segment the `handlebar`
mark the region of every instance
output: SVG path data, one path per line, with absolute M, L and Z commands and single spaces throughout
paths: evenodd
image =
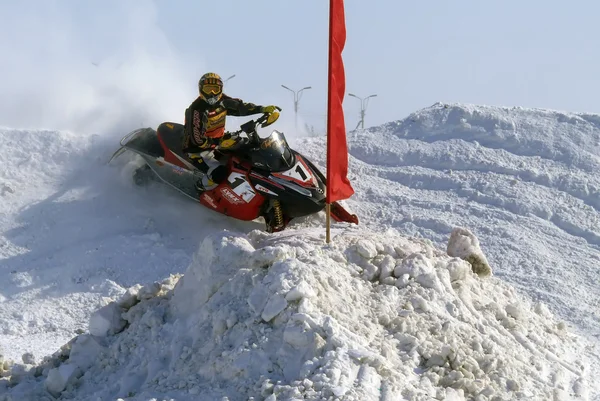
M 260 137 L 256 131 L 256 126 L 259 125 L 263 128 L 275 122 L 279 118 L 279 113 L 265 113 L 255 121 L 251 120 L 245 123 L 240 126 L 240 130 L 235 133 L 245 132 L 250 140 L 252 144 L 258 145 L 260 141 Z M 275 115 L 275 119 L 269 123 L 268 119 L 273 115 Z M 283 110 L 281 108 L 276 106 L 279 111 Z
M 255 121 L 256 120 L 250 120 L 246 122 L 240 126 L 240 130 L 229 132 L 232 135 L 239 135 L 243 132 L 245 133 L 249 141 L 246 145 L 250 145 L 251 147 L 258 146 L 260 143 L 261 138 L 256 131 L 256 126 L 259 125 L 264 128 L 274 123 L 279 117 L 279 112 L 274 112 L 272 113 L 265 113 Z M 276 106 L 279 111 L 283 110 L 281 108 Z

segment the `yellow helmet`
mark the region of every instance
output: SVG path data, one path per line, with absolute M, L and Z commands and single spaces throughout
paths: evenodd
M 221 78 L 218 74 L 210 72 L 203 75 L 200 79 L 198 83 L 199 93 L 201 98 L 211 105 L 215 104 L 220 100 L 222 96 L 223 82 Z

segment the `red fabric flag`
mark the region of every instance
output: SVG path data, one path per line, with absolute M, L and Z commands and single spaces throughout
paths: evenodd
M 338 200 L 349 198 L 354 192 L 347 177 L 348 169 L 348 152 L 343 107 L 343 100 L 345 92 L 345 75 L 342 54 L 346 39 L 345 17 L 343 0 L 330 0 L 329 43 L 328 101 L 327 144 L 327 188 L 326 199 L 327 203 L 332 203 Z

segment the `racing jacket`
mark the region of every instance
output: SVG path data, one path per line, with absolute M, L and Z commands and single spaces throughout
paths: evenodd
M 239 99 L 230 97 L 224 94 L 217 104 L 211 106 L 199 97 L 185 110 L 184 135 L 184 142 L 182 147 L 183 153 L 193 153 L 208 150 L 220 145 L 221 142 L 229 136 L 225 135 L 225 123 L 227 115 L 236 116 L 243 116 L 261 113 L 264 107 L 250 103 L 246 103 Z

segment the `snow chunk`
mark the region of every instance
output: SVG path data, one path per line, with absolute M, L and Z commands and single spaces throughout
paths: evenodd
M 86 370 L 94 364 L 104 348 L 90 335 L 83 334 L 76 337 L 72 343 L 69 355 L 69 360 L 83 370 Z
M 287 307 L 288 303 L 285 298 L 280 295 L 275 294 L 268 300 L 261 315 L 262 319 L 268 322 L 280 313 Z
M 382 280 L 388 277 L 392 276 L 393 273 L 395 268 L 395 261 L 394 257 L 389 254 L 385 255 L 380 264 L 380 279 Z M 395 255 L 396 251 L 392 248 L 389 250 L 394 253 Z
M 294 287 L 286 294 L 285 299 L 290 302 L 297 301 L 303 298 L 311 298 L 316 296 L 316 292 L 314 290 L 306 281 L 302 280 L 299 284 Z
M 24 353 L 22 356 L 22 360 L 24 364 L 28 364 L 31 365 L 35 364 L 35 355 L 34 357 L 33 353 L 27 352 L 29 353 Z
M 363 257 L 367 259 L 371 259 L 378 255 L 376 244 L 371 241 L 364 239 L 366 240 L 361 240 L 357 242 L 356 247 L 356 251 Z
M 15 193 L 15 189 L 8 183 L 3 183 L 1 184 L 0 185 L 0 196 L 4 196 L 7 194 L 11 194 Z
M 523 309 L 520 308 L 518 304 L 508 304 L 510 305 L 506 305 L 505 309 L 507 314 L 518 320 L 523 318 L 524 317 L 524 313 Z
M 119 306 L 125 309 L 129 309 L 139 301 L 138 294 L 140 290 L 144 286 L 137 284 L 125 290 L 126 291 L 117 302 Z
M 89 331 L 93 336 L 104 337 L 109 335 L 113 335 L 121 331 L 127 323 L 122 317 L 122 313 L 126 310 L 116 302 L 111 302 L 104 306 L 92 314 L 89 323 Z
M 179 315 L 186 315 L 193 314 L 195 309 L 207 302 L 236 272 L 252 259 L 255 249 L 246 238 L 223 233 L 218 235 L 210 236 L 204 239 L 198 250 L 194 255 L 192 263 L 181 280 L 177 284 L 175 288 L 175 303 L 171 305 L 174 312 Z
M 448 255 L 461 258 L 472 264 L 472 271 L 480 276 L 489 276 L 492 272 L 486 257 L 482 251 L 477 237 L 465 228 L 458 227 L 453 229 L 447 246 L 447 251 Z
M 71 383 L 81 375 L 80 369 L 75 364 L 67 363 L 55 368 L 51 369 L 45 381 L 45 387 L 54 397 L 59 397 L 62 391 Z

